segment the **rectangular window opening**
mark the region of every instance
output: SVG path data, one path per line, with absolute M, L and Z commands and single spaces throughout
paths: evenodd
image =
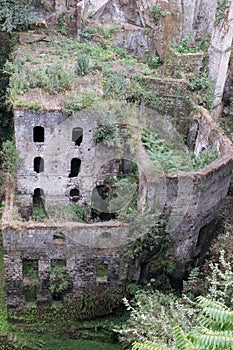
M 108 264 L 104 263 L 101 263 L 96 266 L 96 282 L 101 283 L 107 283 L 108 281 Z
M 38 260 L 30 259 L 23 259 L 22 262 L 22 264 L 23 278 L 38 278 Z
M 28 303 L 36 302 L 37 300 L 37 287 L 35 286 L 26 286 L 24 289 L 24 294 L 25 302 Z

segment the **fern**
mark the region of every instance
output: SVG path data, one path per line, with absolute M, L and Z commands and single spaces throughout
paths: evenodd
M 215 329 L 220 331 L 224 329 L 225 330 L 233 330 L 233 312 L 229 309 L 223 304 L 219 302 L 210 300 L 200 295 L 197 299 L 199 303 L 199 304 L 202 308 L 202 312 L 204 317 L 204 325 L 208 327 L 210 326 L 208 325 L 214 325 Z
M 197 299 L 198 303 L 202 309 L 201 325 L 206 328 L 203 329 L 203 334 L 193 334 L 188 336 L 188 338 L 192 343 L 196 345 L 198 350 L 229 350 L 233 349 L 233 311 L 229 309 L 223 304 L 219 302 L 213 301 L 209 299 L 202 296 L 199 296 Z
M 211 333 L 195 336 L 193 336 L 193 340 L 192 340 L 195 345 L 197 345 L 197 349 L 204 350 L 229 350 L 233 349 L 233 332 L 211 332 Z
M 194 345 L 188 338 L 181 329 L 181 328 L 177 326 L 173 328 L 174 337 L 176 342 L 177 348 L 179 350 L 197 350 L 197 349 Z
M 160 347 L 154 343 L 150 341 L 146 341 L 143 343 L 135 342 L 133 345 L 132 350 L 162 350 L 167 348 L 164 347 Z

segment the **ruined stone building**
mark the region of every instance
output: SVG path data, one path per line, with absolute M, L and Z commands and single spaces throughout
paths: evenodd
M 156 217 L 167 214 L 166 231 L 170 238 L 165 257 L 176 261 L 176 269 L 173 273 L 174 278 L 180 279 L 190 258 L 198 261 L 214 233 L 211 226 L 227 193 L 231 176 L 233 157 L 231 142 L 218 127 L 214 119 L 220 114 L 222 96 L 227 74 L 232 38 L 233 1 L 229 1 L 225 11 L 220 11 L 220 2 L 216 0 L 211 3 L 207 0 L 195 1 L 135 1 L 131 0 L 69 1 L 47 0 L 35 12 L 38 17 L 45 20 L 48 27 L 63 18 L 67 31 L 78 41 L 91 33 L 91 40 L 102 45 L 104 36 L 94 29 L 100 27 L 108 30 L 112 24 L 112 45 L 122 49 L 142 62 L 153 56 L 166 63 L 163 77 L 143 76 L 149 97 L 156 93 L 159 98 L 177 98 L 175 117 L 172 112 L 164 113 L 143 103 L 136 107 L 130 105 L 132 97 L 126 89 L 127 100 L 121 110 L 111 101 L 96 108 L 78 108 L 72 116 L 58 95 L 35 91 L 36 101 L 41 103 L 42 108 L 36 108 L 33 92 L 28 91 L 14 101 L 14 120 L 16 147 L 23 159 L 17 173 L 17 184 L 15 203 L 22 217 L 22 221 L 10 219 L 6 212 L 3 221 L 3 236 L 7 301 L 9 308 L 23 307 L 29 302 L 35 302 L 39 305 L 50 305 L 54 297 L 51 293 L 49 281 L 49 269 L 54 266 L 65 266 L 67 277 L 70 283 L 64 296 L 64 300 L 78 292 L 80 288 L 87 287 L 93 290 L 99 285 L 104 288 L 113 287 L 123 290 L 128 282 L 139 282 L 146 273 L 150 258 L 158 259 L 159 240 L 151 244 L 149 258 L 135 256 L 129 261 L 125 260 L 126 250 L 130 251 L 132 244 L 154 228 Z M 208 45 L 209 60 L 208 65 L 210 74 L 214 80 L 215 96 L 215 108 L 212 116 L 201 106 L 190 109 L 184 99 L 187 90 L 187 83 L 183 77 L 175 79 L 178 70 L 198 73 L 202 66 L 203 55 L 199 53 L 188 54 L 185 58 L 178 55 L 168 59 L 168 43 L 178 43 L 187 35 L 193 47 L 205 37 Z M 136 142 L 143 128 L 158 134 L 177 150 L 182 148 L 197 155 L 206 150 L 216 147 L 218 159 L 196 171 L 187 165 L 184 171 L 165 172 L 151 161 L 149 156 L 142 144 Z M 120 204 L 111 210 L 107 209 L 103 192 L 108 190 L 120 174 L 129 175 L 135 162 L 137 166 L 137 203 L 138 213 L 133 221 L 125 222 L 117 220 L 116 212 L 130 204 L 136 190 L 126 176 L 123 190 L 113 186 L 112 192 L 119 190 Z M 32 47 L 45 66 L 44 44 L 52 50 L 51 39 L 45 33 L 21 33 L 17 54 L 25 55 Z M 117 145 L 107 146 L 96 139 L 96 131 L 99 126 L 101 113 L 117 126 L 119 139 Z M 75 222 L 64 216 L 64 208 L 70 204 L 99 212 L 101 220 L 88 222 Z M 99 83 L 99 75 L 105 70 L 95 62 L 92 69 L 96 71 L 91 84 L 102 99 L 104 95 Z M 42 206 L 47 220 L 32 221 L 33 209 Z M 184 147 L 174 126 L 174 120 L 178 117 L 178 129 L 187 130 L 187 139 Z M 87 83 L 84 76 L 78 92 L 81 96 Z M 128 133 L 136 135 L 127 143 Z M 28 273 L 29 269 L 35 270 L 33 276 Z M 154 210 L 153 214 L 148 212 L 148 208 Z M 27 297 L 30 290 L 33 296 Z

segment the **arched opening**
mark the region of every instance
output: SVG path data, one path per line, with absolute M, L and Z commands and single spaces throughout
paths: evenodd
M 71 170 L 69 175 L 70 179 L 72 177 L 77 177 L 80 171 L 81 161 L 79 158 L 73 158 L 71 161 Z
M 80 146 L 83 140 L 83 129 L 79 127 L 75 127 L 77 128 L 73 128 L 72 133 L 72 141 L 76 143 L 75 144 L 76 146 Z
M 33 128 L 33 141 L 36 142 L 44 142 L 44 128 L 40 126 L 37 126 Z
M 76 188 L 72 189 L 70 191 L 70 197 L 71 201 L 75 203 L 79 200 L 80 196 L 80 193 L 78 189 Z
M 32 217 L 35 219 L 41 219 L 46 217 L 45 206 L 44 207 L 45 202 L 44 197 L 44 192 L 41 188 L 37 188 L 34 190 L 33 199 L 33 213 Z
M 44 159 L 41 157 L 35 157 L 34 160 L 34 171 L 38 173 L 43 172 L 44 170 Z

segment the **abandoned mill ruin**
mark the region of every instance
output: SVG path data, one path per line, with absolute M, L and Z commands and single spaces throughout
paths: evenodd
M 107 300 L 114 289 L 115 297 L 108 305 L 108 311 L 119 304 L 128 284 L 145 282 L 151 278 L 158 279 L 165 274 L 175 286 L 183 277 L 189 264 L 200 264 L 216 232 L 219 211 L 228 192 L 232 173 L 233 153 L 232 143 L 220 128 L 218 123 L 223 107 L 222 100 L 226 84 L 231 85 L 229 69 L 233 29 L 233 1 L 184 0 L 180 1 L 140 0 L 79 1 L 48 0 L 34 6 L 29 31 L 19 32 L 19 39 L 13 50 L 13 60 L 6 63 L 6 71 L 10 74 L 9 97 L 13 107 L 15 144 L 19 155 L 15 186 L 8 187 L 2 225 L 7 303 L 9 308 L 21 308 L 32 304 L 48 306 L 55 302 L 66 302 L 83 290 L 87 293 L 104 291 Z M 58 269 L 64 274 L 53 282 L 50 276 Z

